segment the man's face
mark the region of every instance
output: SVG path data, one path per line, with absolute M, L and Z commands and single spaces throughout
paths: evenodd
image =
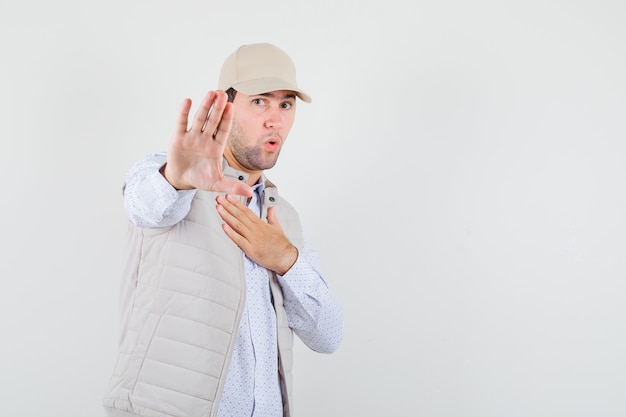
M 234 110 L 234 118 L 225 153 L 230 165 L 245 171 L 260 171 L 271 168 L 275 165 L 281 149 L 294 122 L 295 114 L 296 95 L 291 91 L 281 90 L 255 95 L 246 95 L 238 91 L 233 102 Z

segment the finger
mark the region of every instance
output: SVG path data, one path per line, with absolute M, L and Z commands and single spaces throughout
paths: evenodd
M 235 223 L 231 222 L 233 227 L 241 233 L 245 229 L 252 229 L 256 223 L 262 222 L 260 218 L 241 201 L 233 195 L 228 194 L 224 196 L 217 196 L 216 200 L 225 210 L 238 221 L 239 227 L 235 227 Z
M 177 121 L 177 127 L 176 132 L 180 134 L 187 132 L 188 124 L 188 117 L 190 110 L 192 101 L 188 98 L 183 101 L 180 109 Z
M 225 196 L 219 195 L 216 199 L 216 201 L 223 206 L 228 213 L 242 221 L 248 221 L 248 218 L 253 219 L 257 219 L 258 217 L 242 202 L 236 197 L 229 194 L 223 195 Z
M 193 123 L 190 130 L 202 131 L 203 128 L 207 120 L 211 107 L 214 103 L 215 99 L 215 91 L 209 91 L 203 99 L 199 108 L 195 114 Z
M 222 143 L 226 141 L 229 135 L 231 128 L 234 116 L 234 108 L 232 103 L 227 102 L 218 125 L 216 128 L 214 135 L 215 138 L 218 143 Z
M 245 236 L 245 232 L 247 229 L 242 221 L 241 222 L 237 216 L 233 215 L 230 211 L 226 209 L 225 205 L 220 203 L 216 208 L 220 216 L 225 223 L 227 225 L 235 232 L 241 236 Z
M 207 133 L 214 137 L 217 132 L 218 126 L 221 122 L 225 108 L 228 102 L 227 100 L 228 98 L 225 92 L 219 90 L 214 92 L 213 91 L 214 95 L 212 105 L 206 117 L 204 124 L 202 128 L 202 132 Z
M 250 243 L 245 237 L 241 235 L 230 226 L 226 223 L 222 223 L 222 228 L 225 233 L 244 253 L 248 254 L 251 247 Z

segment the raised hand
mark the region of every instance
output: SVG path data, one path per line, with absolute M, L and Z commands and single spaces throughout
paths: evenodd
M 232 103 L 228 103 L 226 93 L 222 91 L 209 91 L 203 100 L 193 119 L 191 126 L 188 130 L 188 120 L 192 101 L 186 98 L 181 107 L 175 133 L 169 145 L 166 164 L 161 171 L 164 176 L 175 189 L 196 189 L 236 194 L 251 197 L 252 189 L 245 183 L 227 179 L 223 176 L 222 165 L 224 150 L 233 120 L 234 110 Z

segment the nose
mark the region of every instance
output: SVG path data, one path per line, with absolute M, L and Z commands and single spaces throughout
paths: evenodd
M 282 115 L 281 115 L 279 110 L 275 110 L 271 112 L 270 111 L 265 122 L 265 124 L 266 128 L 275 130 L 279 130 L 282 126 Z

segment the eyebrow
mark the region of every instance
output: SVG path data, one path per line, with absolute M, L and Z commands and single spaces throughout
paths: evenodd
M 282 96 L 283 97 L 278 97 L 278 95 L 276 93 L 272 92 L 268 92 L 266 93 L 258 94 L 259 96 L 263 96 L 273 98 L 291 99 L 295 99 L 296 98 L 296 94 L 294 93 L 288 93 Z

